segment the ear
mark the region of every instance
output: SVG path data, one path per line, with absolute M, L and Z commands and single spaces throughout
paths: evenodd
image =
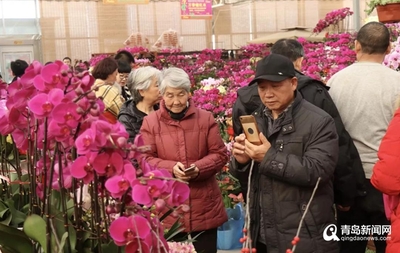
M 297 89 L 298 81 L 297 77 L 293 77 L 291 80 L 292 88 L 293 92 L 294 91 Z
M 144 90 L 138 90 L 139 94 L 143 97 L 144 97 Z
M 388 47 L 386 50 L 385 55 L 390 53 L 392 49 L 392 44 L 390 41 Z
M 355 51 L 356 53 L 360 53 L 362 49 L 361 45 L 356 39 L 354 43 L 355 47 Z
M 304 58 L 305 57 L 302 57 L 298 58 L 298 59 L 294 61 L 294 66 L 296 70 L 301 71 L 302 66 L 302 62 Z

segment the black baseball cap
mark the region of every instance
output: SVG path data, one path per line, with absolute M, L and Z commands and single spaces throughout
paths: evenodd
M 294 66 L 291 60 L 284 56 L 277 54 L 270 54 L 270 55 L 260 60 L 257 64 L 255 78 L 248 84 L 251 85 L 255 83 L 260 80 L 266 80 L 275 82 L 279 82 L 289 78 L 296 77 L 296 72 Z

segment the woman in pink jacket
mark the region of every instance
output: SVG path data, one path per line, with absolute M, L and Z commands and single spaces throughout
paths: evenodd
M 388 235 L 386 253 L 396 253 L 400 252 L 400 207 L 399 203 L 400 195 L 400 109 L 398 109 L 393 118 L 381 143 L 378 154 L 379 160 L 374 166 L 373 173 L 371 180 L 372 185 L 380 191 L 384 193 L 385 209 L 387 215 L 390 215 L 391 227 L 391 234 Z
M 189 93 L 191 85 L 189 77 L 181 68 L 170 68 L 163 72 L 163 79 L 159 87 L 163 98 L 158 111 L 152 113 L 145 117 L 141 129 L 144 143 L 151 146 L 151 152 L 145 155 L 146 161 L 151 165 L 169 170 L 175 177 L 188 182 L 190 189 L 190 196 L 188 202 L 191 210 L 187 213 L 181 213 L 185 232 L 190 232 L 193 237 L 198 235 L 194 244 L 196 252 L 217 253 L 217 228 L 227 220 L 227 216 L 222 199 L 221 193 L 215 176 L 228 161 L 226 149 L 219 132 L 219 128 L 212 114 L 206 111 L 196 108 L 189 98 Z M 175 222 L 176 218 L 168 217 L 163 224 L 169 227 Z M 183 171 L 193 165 L 194 169 L 187 173 Z

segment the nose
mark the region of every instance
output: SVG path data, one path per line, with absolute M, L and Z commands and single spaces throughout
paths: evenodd
M 265 91 L 265 97 L 266 97 L 270 98 L 268 97 L 273 97 L 274 93 L 273 95 L 273 90 L 271 86 L 267 86 L 264 91 Z

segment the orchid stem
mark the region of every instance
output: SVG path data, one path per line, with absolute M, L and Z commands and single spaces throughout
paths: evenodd
M 93 194 L 95 204 L 94 208 L 95 212 L 95 222 L 96 226 L 98 243 L 98 252 L 101 253 L 102 253 L 102 249 L 101 244 L 102 246 L 101 233 L 101 226 L 100 221 L 101 223 L 99 212 L 98 193 L 97 195 L 98 189 L 98 177 L 97 173 L 94 173 L 94 177 Z
M 62 158 L 60 154 L 58 156 L 59 176 L 58 181 L 59 179 L 59 183 L 61 202 L 62 210 L 64 221 L 64 226 L 65 230 L 68 234 L 67 239 L 67 244 L 68 252 L 70 253 L 72 252 L 70 239 L 70 235 L 69 228 L 67 211 L 66 202 L 65 203 L 66 200 L 64 194 L 67 193 L 67 190 L 63 191 L 64 183 L 62 169 Z
M 42 181 L 43 189 L 43 199 L 42 214 L 44 214 L 46 209 L 46 202 L 47 184 L 47 175 L 48 171 L 47 164 L 47 138 L 48 124 L 48 120 L 47 116 L 44 120 L 44 130 L 43 149 L 43 154 L 42 152 L 43 158 L 43 183 Z
M 46 208 L 47 206 L 46 213 L 46 222 L 47 222 L 46 226 L 46 230 L 47 242 L 46 240 L 47 246 L 47 250 L 51 251 L 51 223 L 50 219 L 52 219 L 51 214 L 51 205 L 52 185 L 54 173 L 54 168 L 56 157 L 57 152 L 58 154 L 58 145 L 59 147 L 58 141 L 55 146 L 54 152 L 53 156 L 50 157 L 51 164 L 50 165 L 50 174 L 49 183 L 47 191 L 47 195 L 45 191 L 44 193 L 45 194 L 45 198 L 48 202 Z M 45 154 L 44 152 L 44 159 L 47 155 L 46 152 Z M 45 135 L 45 140 L 47 139 Z M 47 182 L 45 182 L 46 186 Z M 61 170 L 60 173 L 62 173 Z

